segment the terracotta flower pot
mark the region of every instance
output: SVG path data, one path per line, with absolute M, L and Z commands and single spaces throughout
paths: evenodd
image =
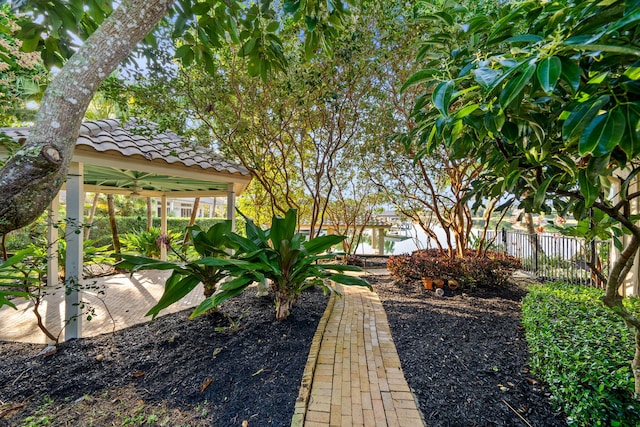
M 421 280 L 426 290 L 433 290 L 433 279 L 427 277 L 423 277 Z

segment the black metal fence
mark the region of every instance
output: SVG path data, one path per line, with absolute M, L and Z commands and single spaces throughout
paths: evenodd
M 589 264 L 595 265 L 607 277 L 609 273 L 611 246 L 610 241 L 593 240 L 588 242 L 581 238 L 564 236 L 550 233 L 543 233 L 531 234 L 519 232 L 502 230 L 497 232 L 488 232 L 488 239 L 493 240 L 492 249 L 505 252 L 522 260 L 524 270 L 536 275 L 540 280 L 551 281 L 561 281 L 600 287 L 605 286 L 590 269 Z

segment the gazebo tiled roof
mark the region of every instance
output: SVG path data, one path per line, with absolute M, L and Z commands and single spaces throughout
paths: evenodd
M 242 192 L 252 178 L 250 172 L 243 166 L 225 159 L 213 150 L 192 144 L 170 130 L 159 131 L 155 123 L 131 121 L 124 124 L 117 118 L 84 122 L 81 126 L 74 154 L 74 161 L 85 163 L 85 183 L 88 191 L 127 192 L 134 188 L 135 194 L 156 195 L 187 196 L 194 192 L 206 193 L 211 196 L 216 191 L 226 191 L 228 184 L 233 182 L 236 194 Z M 29 128 L 0 128 L 0 134 L 4 134 L 18 142 L 24 142 L 29 134 Z

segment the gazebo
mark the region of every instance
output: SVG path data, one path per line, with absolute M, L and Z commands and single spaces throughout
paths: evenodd
M 80 229 L 83 224 L 83 209 L 86 192 L 93 192 L 130 195 L 142 197 L 158 197 L 161 201 L 161 233 L 167 233 L 167 197 L 227 197 L 227 218 L 233 221 L 235 216 L 235 199 L 248 185 L 252 178 L 250 172 L 241 165 L 226 160 L 213 150 L 193 145 L 170 130 L 161 131 L 154 123 L 130 121 L 125 124 L 116 119 L 84 122 L 81 127 L 64 188 L 67 193 L 67 211 L 65 220 L 68 228 L 72 225 Z M 67 232 L 65 238 L 67 245 L 65 271 L 66 281 L 82 285 L 83 233 Z M 48 211 L 49 222 L 47 237 L 49 244 L 48 280 L 52 285 L 58 276 L 57 245 L 50 243 L 58 241 L 58 229 L 52 225 L 58 222 L 59 197 L 55 198 Z M 81 325 L 79 312 L 80 295 L 76 285 L 65 297 L 65 320 L 76 319 L 65 327 L 65 340 L 80 337 Z M 1 133 L 22 144 L 29 134 L 29 128 L 0 128 Z M 166 248 L 162 247 L 161 258 L 166 259 Z

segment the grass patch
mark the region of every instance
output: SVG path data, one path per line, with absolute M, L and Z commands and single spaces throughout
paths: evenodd
M 562 284 L 532 285 L 523 302 L 523 321 L 530 352 L 530 363 L 534 374 L 549 384 L 554 406 L 565 413 L 569 425 L 600 426 L 636 426 L 640 417 L 640 402 L 633 399 L 634 384 L 630 365 L 634 352 L 633 334 L 617 315 L 603 305 L 600 299 L 604 292 L 598 289 Z M 627 298 L 624 305 L 636 314 L 640 316 L 640 298 Z

